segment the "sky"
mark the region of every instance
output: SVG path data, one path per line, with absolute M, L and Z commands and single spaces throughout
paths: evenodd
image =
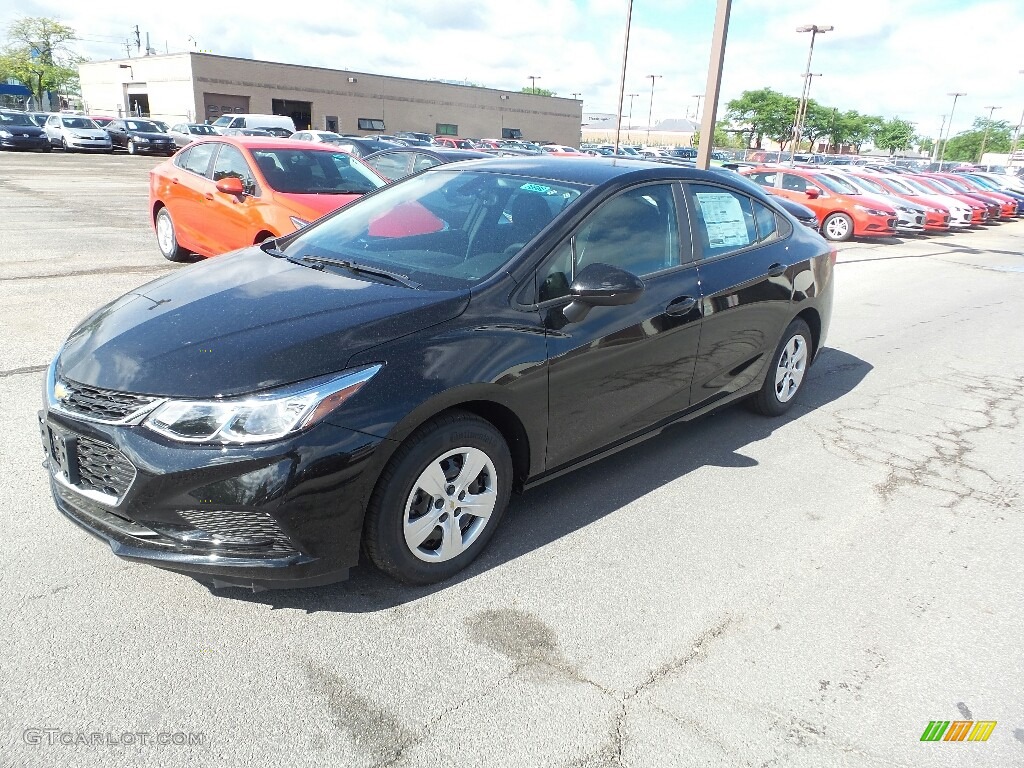
M 162 3 L 83 3 L 78 0 L 20 0 L 0 7 L 0 29 L 19 16 L 48 16 L 70 25 L 80 35 L 74 49 L 92 59 L 123 58 L 136 23 L 158 51 L 205 50 L 219 54 L 414 78 L 462 81 L 515 91 L 532 83 L 563 96 L 581 93 L 584 113 L 616 112 L 628 0 L 310 0 L 295 4 L 274 0 L 200 4 Z M 812 97 L 827 106 L 911 120 L 920 135 L 936 137 L 953 101 L 948 92 L 967 92 L 957 104 L 952 127 L 954 135 L 996 105 L 995 118 L 1018 124 L 1024 104 L 1024 1 L 1002 0 L 733 0 L 719 114 L 723 116 L 726 102 L 743 91 L 767 86 L 799 96 L 811 36 L 794 31 L 801 24 L 834 25 L 835 31 L 817 37 L 811 71 L 822 75 L 813 79 Z M 634 0 L 625 93 L 632 93 L 632 124 L 694 116 L 698 93 L 704 93 L 716 0 Z M 622 113 L 628 117 L 631 102 L 627 96 Z

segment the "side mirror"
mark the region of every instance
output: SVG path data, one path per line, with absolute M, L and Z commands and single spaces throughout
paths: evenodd
M 631 304 L 639 298 L 645 289 L 644 281 L 631 273 L 613 266 L 601 263 L 592 263 L 581 270 L 571 285 L 569 292 L 572 302 L 561 310 L 563 315 L 569 323 L 583 320 L 593 306 L 614 306 Z
M 808 188 L 804 191 L 808 198 L 813 199 L 817 199 L 820 195 L 820 191 L 816 188 Z
M 244 186 L 241 179 L 234 177 L 225 177 L 216 182 L 216 188 L 218 191 L 228 195 L 241 196 L 245 194 Z

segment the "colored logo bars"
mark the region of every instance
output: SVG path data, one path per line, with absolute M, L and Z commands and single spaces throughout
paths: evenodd
M 930 721 L 919 740 L 924 741 L 987 741 L 997 724 L 997 721 Z

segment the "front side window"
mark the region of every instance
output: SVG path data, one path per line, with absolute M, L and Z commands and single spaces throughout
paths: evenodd
M 242 153 L 233 146 L 225 144 L 221 146 L 213 168 L 213 182 L 226 178 L 239 178 L 242 182 L 245 193 L 249 195 L 257 195 L 256 183 L 251 170 Z
M 388 179 L 395 180 L 402 178 L 408 174 L 409 160 L 412 154 L 401 152 L 387 152 L 374 156 L 366 161 L 375 168 Z
M 758 241 L 757 232 L 751 198 L 724 188 L 695 184 L 690 187 L 694 203 L 694 232 L 701 242 L 703 259 L 715 258 L 747 247 Z
M 219 145 L 215 143 L 206 143 L 193 146 L 184 158 L 182 168 L 198 175 L 205 176 L 209 168 L 210 161 L 213 155 L 214 151 Z
M 579 272 L 588 265 L 598 263 L 614 266 L 641 277 L 680 265 L 682 261 L 676 205 L 671 184 L 654 184 L 627 191 L 602 204 L 583 222 L 572 237 L 557 249 L 549 265 L 543 269 L 539 281 L 539 300 L 544 301 L 568 295 L 569 287 Z
M 495 173 L 436 170 L 384 188 L 372 197 L 341 210 L 323 222 L 301 231 L 284 249 L 297 258 L 307 256 L 349 260 L 402 274 L 427 289 L 454 290 L 467 288 L 489 276 L 507 263 L 524 243 L 536 236 L 552 219 L 577 200 L 584 187 L 547 180 Z
M 808 189 L 808 183 L 806 179 L 799 175 L 788 173 L 784 173 L 782 177 L 782 188 L 788 191 L 803 193 Z
M 250 150 L 261 173 L 271 187 L 279 192 L 299 194 L 364 194 L 383 186 L 384 181 L 374 174 L 363 164 L 344 152 L 327 152 L 310 149 L 282 149 L 261 148 Z

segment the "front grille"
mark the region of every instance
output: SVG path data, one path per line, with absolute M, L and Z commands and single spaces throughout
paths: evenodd
M 269 552 L 286 553 L 294 553 L 297 549 L 284 534 L 277 523 L 268 513 L 257 511 L 189 510 L 177 513 L 191 525 L 209 534 L 224 546 L 251 548 Z
M 99 421 L 114 423 L 126 420 L 134 414 L 157 401 L 159 398 L 113 391 L 91 387 L 67 381 L 61 381 L 69 393 L 61 402 L 61 409 Z
M 81 435 L 76 441 L 76 449 L 78 473 L 78 487 L 84 490 L 91 490 L 117 498 L 121 498 L 131 485 L 136 473 L 135 468 L 127 458 L 113 446 Z

